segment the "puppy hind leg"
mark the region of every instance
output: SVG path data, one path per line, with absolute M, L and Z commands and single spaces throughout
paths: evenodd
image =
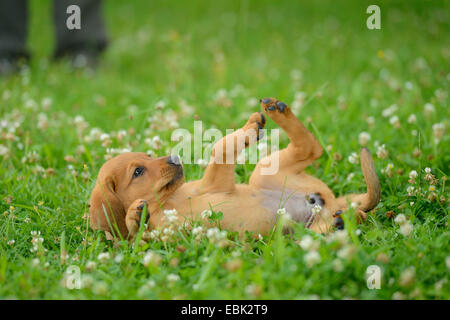
M 280 167 L 289 166 L 289 164 L 293 164 L 293 169 L 297 174 L 301 171 L 308 165 L 320 157 L 323 151 L 323 148 L 315 137 L 292 112 L 286 104 L 273 98 L 266 98 L 261 101 L 261 106 L 265 113 L 286 132 L 291 142 L 282 154 L 280 152 Z

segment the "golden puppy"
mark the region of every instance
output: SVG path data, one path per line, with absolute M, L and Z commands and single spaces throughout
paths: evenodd
M 291 143 L 285 148 L 272 154 L 258 162 L 250 178 L 248 185 L 235 184 L 234 175 L 234 163 L 226 162 L 226 159 L 235 159 L 247 145 L 258 140 L 260 130 L 264 127 L 265 119 L 261 113 L 254 113 L 242 128 L 224 137 L 214 145 L 209 163 L 202 179 L 184 184 L 183 168 L 177 156 L 153 158 L 144 153 L 124 153 L 106 162 L 100 170 L 90 201 L 90 216 L 92 228 L 106 231 L 108 239 L 120 235 L 124 238 L 133 238 L 139 228 L 142 209 L 146 205 L 150 216 L 148 226 L 150 230 L 164 224 L 163 211 L 167 209 L 175 209 L 180 213 L 179 224 L 183 223 L 187 218 L 196 220 L 202 211 L 212 208 L 223 213 L 221 227 L 238 232 L 242 235 L 247 231 L 264 235 L 269 233 L 275 225 L 278 208 L 284 207 L 293 220 L 304 223 L 308 228 L 320 233 L 327 233 L 335 227 L 343 229 L 343 221 L 339 214 L 346 210 L 349 202 L 357 204 L 356 212 L 364 219 L 365 212 L 375 207 L 380 199 L 380 187 L 371 156 L 367 149 L 361 149 L 361 164 L 367 187 L 367 192 L 363 194 L 353 194 L 336 198 L 327 185 L 320 180 L 305 173 L 304 169 L 321 156 L 323 150 L 320 144 L 291 111 L 287 105 L 273 98 L 261 99 L 261 106 L 265 113 L 287 133 Z M 271 175 L 262 174 L 264 168 L 270 167 L 273 161 L 278 161 L 278 172 Z M 239 139 L 246 142 L 240 144 Z

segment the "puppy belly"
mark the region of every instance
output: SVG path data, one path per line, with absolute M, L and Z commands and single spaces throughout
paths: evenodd
M 304 223 L 306 224 L 311 222 L 312 210 L 312 206 L 307 198 L 307 195 L 302 193 L 286 189 L 284 190 L 276 190 L 262 189 L 260 191 L 263 196 L 262 206 L 268 210 L 276 215 L 278 208 L 285 208 L 287 212 L 294 221 Z

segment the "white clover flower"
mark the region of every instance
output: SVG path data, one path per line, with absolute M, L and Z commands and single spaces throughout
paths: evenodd
M 86 264 L 86 270 L 89 271 L 94 270 L 96 268 L 97 264 L 96 262 L 92 261 L 88 261 Z
M 424 107 L 424 113 L 427 115 L 429 115 L 435 111 L 435 109 L 434 105 L 430 103 L 426 103 Z
M 432 129 L 433 129 L 433 133 L 435 137 L 437 143 L 441 140 L 444 135 L 445 131 L 445 127 L 444 123 L 435 123 L 437 124 L 433 124 Z
M 391 105 L 391 106 L 387 108 L 382 111 L 382 116 L 386 118 L 391 116 L 392 115 L 398 110 L 398 106 L 395 104 Z
M 304 259 L 307 266 L 311 268 L 312 267 L 317 264 L 320 263 L 321 259 L 320 254 L 316 251 L 310 251 L 305 255 Z
M 349 241 L 350 239 L 348 233 L 344 230 L 336 230 L 335 232 L 331 233 L 329 233 L 326 239 L 327 243 L 331 243 L 335 241 L 341 246 L 346 245 Z
M 450 269 L 450 256 L 447 256 L 445 260 L 446 265 L 447 269 Z
M 148 145 L 149 147 L 153 147 L 153 143 L 151 138 L 145 138 L 144 141 L 144 143 Z
M 82 116 L 78 115 L 74 118 L 73 122 L 76 128 L 79 132 L 83 131 L 89 126 L 88 124 Z
M 99 282 L 95 282 L 92 288 L 93 293 L 94 293 L 97 295 L 106 295 L 108 292 L 108 285 L 103 281 L 97 281 Z
M 6 243 L 10 246 L 13 246 L 15 244 L 15 240 L 13 239 L 10 240 Z
M 395 128 L 399 128 L 400 127 L 400 123 L 399 119 L 397 115 L 392 116 L 389 120 L 390 124 L 394 126 Z
M 102 131 L 100 129 L 96 128 L 92 128 L 90 131 L 89 135 L 85 137 L 85 141 L 87 142 L 96 141 L 100 140 L 101 134 L 102 136 Z
M 277 215 L 278 215 L 282 216 L 287 214 L 286 209 L 284 208 L 279 208 L 277 211 Z
M 115 262 L 117 263 L 121 263 L 123 261 L 124 257 L 124 255 L 122 254 L 118 254 L 114 259 Z
M 415 280 L 415 278 L 416 272 L 414 267 L 409 267 L 402 272 L 400 276 L 399 282 L 401 286 L 406 287 L 410 286 Z
M 212 216 L 212 211 L 210 210 L 205 210 L 201 212 L 201 217 L 204 219 L 206 219 Z
M 125 136 L 126 138 L 127 132 L 124 130 L 120 130 L 118 131 L 116 136 L 118 140 L 122 140 Z
M 34 237 L 39 237 L 41 234 L 41 232 L 39 231 L 31 231 L 30 233 L 34 239 Z
M 144 256 L 143 259 L 142 264 L 146 267 L 147 267 L 151 264 L 158 266 L 162 259 L 162 258 L 160 255 L 152 251 L 147 251 Z
M 175 274 L 169 274 L 167 277 L 167 281 L 172 282 L 172 283 L 175 282 L 179 281 L 180 279 L 179 275 Z
M 349 260 L 352 258 L 356 250 L 354 246 L 349 244 L 350 245 L 346 245 L 343 247 L 337 252 L 337 256 L 342 259 Z
M 155 287 L 156 284 L 154 280 L 151 279 L 147 281 L 145 285 L 149 288 L 151 288 Z
M 194 235 L 198 235 L 202 233 L 203 232 L 203 228 L 200 226 L 193 228 L 192 233 Z
M 236 257 L 240 257 L 242 255 L 242 251 L 238 250 L 236 250 L 232 252 L 232 256 L 236 258 Z
M 0 156 L 5 156 L 9 154 L 9 148 L 5 146 L 2 144 L 0 144 Z
M 408 186 L 406 192 L 407 190 L 408 196 L 413 196 L 415 193 L 415 187 L 413 186 Z
M 31 252 L 35 252 L 38 251 L 39 247 L 39 244 L 42 244 L 44 240 L 41 236 L 41 232 L 39 231 L 31 231 L 32 238 L 31 242 L 33 245 L 33 246 L 30 250 Z
M 366 120 L 369 126 L 373 126 L 375 123 L 375 118 L 372 116 L 368 116 Z
M 100 138 L 101 141 L 109 140 L 110 139 L 110 135 L 106 133 L 102 133 L 99 138 Z
M 412 179 L 416 179 L 418 175 L 417 171 L 416 170 L 412 170 L 411 172 L 410 170 L 409 177 Z
M 346 180 L 350 182 L 353 178 L 354 177 L 354 173 L 352 172 L 353 173 L 349 173 L 346 179 Z
M 316 205 L 313 206 L 312 211 L 313 215 L 317 215 L 318 214 L 322 211 L 322 207 L 321 206 L 316 204 Z
M 405 87 L 407 90 L 411 90 L 413 89 L 413 85 L 410 81 L 406 81 L 408 82 L 405 82 Z
M 294 114 L 298 114 L 303 106 L 305 101 L 306 95 L 304 92 L 296 92 L 294 97 L 294 101 L 291 104 L 292 112 L 293 110 Z
M 400 230 L 399 230 L 402 235 L 406 237 L 410 236 L 413 230 L 413 226 L 409 220 L 407 223 L 400 225 Z
M 150 238 L 154 240 L 158 238 L 160 235 L 160 231 L 156 229 L 155 229 L 151 231 L 150 234 Z
M 94 278 L 90 275 L 83 275 L 81 279 L 81 287 L 84 288 L 91 288 L 94 283 Z
M 220 231 L 217 227 L 208 229 L 206 234 L 210 241 L 213 242 L 217 242 L 226 238 L 227 236 L 227 232 L 224 230 Z
M 48 109 L 51 105 L 53 100 L 49 97 L 46 97 L 42 99 L 41 103 L 44 109 Z
M 342 272 L 344 269 L 343 263 L 342 263 L 341 259 L 334 259 L 332 263 L 333 267 L 333 270 L 336 272 Z
M 426 174 L 430 174 L 431 172 L 431 168 L 427 167 L 424 169 L 424 170 Z
M 39 113 L 38 116 L 38 120 L 37 127 L 42 130 L 47 130 L 49 126 L 49 123 L 47 115 L 44 113 Z
M 165 214 L 165 219 L 170 223 L 176 223 L 174 222 L 178 221 L 178 213 L 176 209 L 167 210 L 167 209 L 163 211 L 164 216 Z
M 170 236 L 174 235 L 175 231 L 171 228 L 164 228 L 163 230 L 163 234 L 167 236 Z
M 395 217 L 394 222 L 400 225 L 402 225 L 406 223 L 407 221 L 406 216 L 404 214 L 400 214 Z
M 246 105 L 249 107 L 253 107 L 257 106 L 258 102 L 258 99 L 257 99 L 253 97 L 248 99 L 247 100 Z
M 82 117 L 84 116 L 78 115 L 74 117 L 74 123 L 77 124 L 84 123 L 85 121 L 86 120 Z
M 260 234 L 258 234 L 258 239 L 261 241 L 263 241 L 263 236 Z
M 353 152 L 348 158 L 348 161 L 353 164 L 358 164 L 359 162 L 359 157 L 357 153 Z
M 157 150 L 161 149 L 162 143 L 161 138 L 157 135 L 152 138 L 152 142 L 153 148 Z
M 383 159 L 387 158 L 389 153 L 388 152 L 386 148 L 385 144 L 384 144 L 380 146 L 379 145 L 377 151 L 377 155 L 379 159 Z
M 396 291 L 392 296 L 392 300 L 404 300 L 406 298 L 404 294 L 402 292 Z
M 371 137 L 369 133 L 365 132 L 361 132 L 359 136 L 359 142 L 361 146 L 366 146 L 369 141 L 370 141 Z
M 32 99 L 28 99 L 25 104 L 25 108 L 28 109 L 35 111 L 37 108 L 37 103 Z
M 415 114 L 411 114 L 408 118 L 407 122 L 411 124 L 415 124 L 417 121 L 416 115 Z
M 155 108 L 158 110 L 162 110 L 167 104 L 164 100 L 162 100 L 158 101 L 155 105 Z
M 297 69 L 292 69 L 290 73 L 290 76 L 293 81 L 300 81 L 303 77 L 302 71 Z
M 447 91 L 441 88 L 437 88 L 434 93 L 436 97 L 439 101 L 443 101 L 447 96 Z M 450 81 L 450 73 L 448 74 L 447 75 L 447 81 Z
M 312 236 L 308 235 L 304 235 L 299 243 L 299 244 L 302 249 L 306 251 L 315 250 L 318 248 L 318 242 L 313 239 Z
M 358 204 L 356 202 L 352 202 L 351 201 L 350 206 L 353 210 L 356 210 L 358 208 Z
M 107 260 L 110 260 L 110 256 L 109 252 L 103 252 L 98 255 L 98 259 L 101 263 L 105 263 L 109 261 Z

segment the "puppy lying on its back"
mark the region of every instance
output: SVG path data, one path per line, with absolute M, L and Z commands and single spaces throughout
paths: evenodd
M 202 211 L 212 208 L 223 213 L 222 227 L 243 234 L 248 231 L 263 235 L 268 234 L 275 224 L 277 210 L 281 204 L 295 221 L 302 222 L 309 228 L 320 233 L 327 233 L 335 227 L 343 229 L 343 221 L 339 214 L 346 210 L 349 201 L 358 204 L 357 212 L 361 220 L 365 219 L 365 212 L 375 207 L 380 199 L 380 187 L 371 156 L 367 149 L 361 149 L 361 164 L 367 186 L 367 192 L 363 194 L 352 194 L 336 198 L 327 185 L 320 180 L 305 173 L 304 169 L 321 156 L 323 150 L 318 141 L 293 114 L 287 105 L 273 98 L 261 99 L 261 105 L 266 115 L 278 124 L 288 135 L 290 142 L 286 148 L 272 154 L 258 162 L 247 186 L 234 183 L 234 164 L 225 164 L 226 159 L 236 159 L 246 146 L 258 140 L 259 132 L 265 125 L 265 117 L 256 111 L 242 128 L 224 137 L 214 145 L 210 161 L 202 179 L 184 184 L 183 168 L 177 156 L 153 158 L 144 153 L 124 153 L 106 162 L 100 170 L 90 201 L 90 214 L 91 224 L 94 229 L 104 230 L 110 239 L 119 233 L 125 238 L 134 236 L 137 232 L 143 207 L 147 205 L 149 215 L 149 230 L 163 224 L 163 209 L 175 209 L 185 217 L 196 219 Z M 271 165 L 272 161 L 279 161 L 279 171 L 273 175 L 264 175 L 260 172 Z M 312 208 L 317 205 L 323 208 L 318 215 Z M 246 144 L 235 143 L 240 139 L 244 139 Z M 179 217 L 179 224 L 185 222 L 184 218 Z M 233 148 L 227 148 L 231 143 Z

